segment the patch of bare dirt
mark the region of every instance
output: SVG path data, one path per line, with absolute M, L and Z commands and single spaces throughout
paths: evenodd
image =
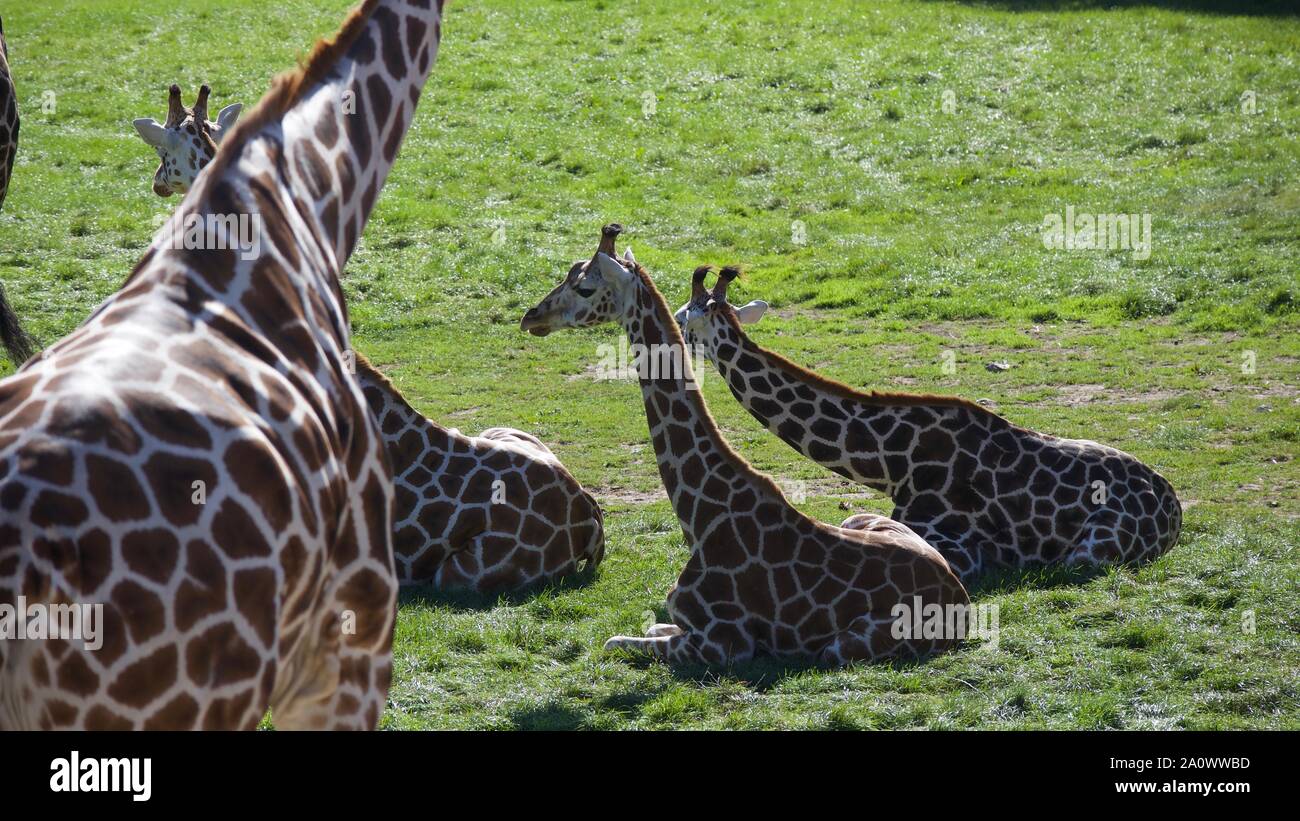
M 566 382 L 571 382 L 583 380 L 588 381 L 602 381 L 605 376 L 601 363 L 595 362 L 591 362 L 586 365 L 581 372 L 566 375 L 564 378 Z
M 594 495 L 599 502 L 638 505 L 649 504 L 668 500 L 666 492 L 660 484 L 652 491 L 645 491 L 619 486 L 602 486 L 588 487 L 587 490 Z
M 1023 402 L 1015 402 L 1015 404 L 1038 405 L 1048 404 L 1055 405 L 1077 406 L 1099 401 L 1109 403 L 1141 403 L 1146 404 L 1163 402 L 1181 395 L 1183 391 L 1163 390 L 1133 390 L 1113 387 L 1101 384 L 1074 384 L 1070 385 L 1037 385 L 1015 386 L 1015 392 L 1035 392 L 1045 390 L 1054 390 L 1057 394 L 1046 400 Z

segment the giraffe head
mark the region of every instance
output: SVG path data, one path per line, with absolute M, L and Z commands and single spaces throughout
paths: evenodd
M 768 303 L 761 300 L 754 300 L 742 306 L 730 306 L 726 293 L 728 285 L 741 273 L 738 266 L 729 266 L 722 269 L 712 293 L 704 285 L 706 277 L 714 269 L 706 264 L 695 269 L 692 279 L 691 299 L 674 314 L 687 346 L 701 350 L 709 357 L 720 335 L 725 336 L 740 325 L 756 323 L 768 308 Z
M 590 260 L 575 262 L 562 282 L 526 313 L 521 322 L 521 329 L 538 336 L 544 336 L 558 328 L 588 327 L 616 320 L 625 313 L 633 292 L 635 259 L 630 248 L 625 249 L 621 264 L 616 256 L 615 239 L 624 229 L 620 224 L 612 223 L 602 227 L 602 235 L 597 251 Z
M 174 83 L 170 88 L 166 123 L 160 124 L 152 118 L 137 118 L 132 123 L 142 139 L 157 151 L 161 161 L 153 179 L 153 191 L 160 196 L 166 197 L 177 191 L 183 193 L 189 190 L 198 174 L 212 158 L 223 137 L 234 124 L 242 109 L 242 104 L 228 105 L 220 111 L 216 123 L 207 120 L 207 103 L 210 87 L 206 85 L 201 86 L 195 105 L 191 110 L 182 104 L 180 87 Z

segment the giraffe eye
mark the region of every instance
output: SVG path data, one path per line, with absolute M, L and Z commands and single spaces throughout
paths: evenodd
M 584 287 L 580 285 L 575 287 L 576 292 L 583 298 L 588 298 L 595 293 L 596 289 L 594 286 Z

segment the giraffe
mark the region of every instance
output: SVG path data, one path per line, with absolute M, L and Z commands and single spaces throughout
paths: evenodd
M 207 119 L 210 86 L 201 85 L 194 107 L 190 109 L 182 105 L 180 85 L 172 84 L 169 90 L 168 111 L 166 120 L 162 125 L 152 118 L 137 118 L 132 122 L 142 140 L 157 152 L 161 162 L 153 177 L 153 190 L 158 196 L 167 197 L 178 191 L 183 194 L 189 190 L 198 174 L 214 156 L 221 141 L 234 125 L 242 110 L 242 104 L 237 103 L 226 106 L 220 111 L 216 123 Z
M 8 50 L 3 28 L 4 21 L 0 20 L 0 208 L 5 200 L 17 150 L 20 121 L 17 105 L 17 97 L 8 62 Z M 0 342 L 5 348 L 15 366 L 21 366 L 33 353 L 34 343 L 23 328 L 9 304 L 4 287 L 0 283 Z
M 269 708 L 277 728 L 365 728 L 376 726 L 390 684 L 397 581 L 392 552 L 392 478 L 378 428 L 345 362 L 350 332 L 339 277 L 387 177 L 438 49 L 442 6 L 420 0 L 363 0 L 331 41 L 319 42 L 301 68 L 283 75 L 234 131 L 125 281 L 81 326 L 0 384 L 0 606 L 52 613 L 71 604 L 89 608 L 99 627 L 44 640 L 38 633 L 0 641 L 0 728 L 254 728 Z M 210 226 L 203 248 L 178 247 L 167 240 L 195 215 Z M 257 252 L 230 241 L 245 217 L 260 227 Z
M 603 517 L 599 506 L 545 445 L 528 433 L 508 428 L 491 428 L 474 438 L 443 427 L 415 411 L 396 387 L 358 352 L 353 351 L 356 376 L 379 426 L 395 474 L 394 547 L 399 583 L 489 592 L 520 591 L 581 571 L 596 568 L 604 554 Z M 214 154 L 191 151 L 197 165 L 173 164 L 169 173 L 180 190 L 187 190 Z M 172 107 L 180 106 L 179 88 L 173 86 Z M 196 110 L 201 110 L 208 94 L 204 85 Z M 176 133 L 191 120 L 187 113 Z
M 413 409 L 393 384 L 361 354 L 356 352 L 356 376 L 381 432 L 393 469 L 396 492 L 394 550 L 401 584 L 429 583 L 440 588 L 465 588 L 477 591 L 520 590 L 597 566 L 604 555 L 603 515 L 599 506 L 544 444 L 528 433 L 508 428 L 491 428 L 474 437 L 438 425 Z
M 691 299 L 674 314 L 688 344 L 712 361 L 739 402 L 762 424 L 796 450 L 835 473 L 887 494 L 895 505 L 892 515 L 937 548 L 967 584 L 984 570 L 1064 563 L 1096 564 L 1147 561 L 1168 551 L 1179 537 L 1182 509 L 1170 484 L 1161 475 L 1128 454 L 1091 441 L 1060 438 L 1020 428 L 978 404 L 952 397 L 859 391 L 805 369 L 753 342 L 741 326 L 758 321 L 768 304 L 758 300 L 734 308 L 727 300 L 727 286 L 740 274 L 737 266 L 723 268 L 711 294 L 703 284 L 712 267 L 703 265 L 693 273 Z M 851 516 L 841 526 L 854 527 L 860 519 Z
M 939 553 L 902 524 L 880 517 L 851 531 L 817 522 L 792 507 L 774 481 L 750 467 L 725 441 L 697 389 L 677 323 L 649 275 L 627 249 L 621 261 L 615 258 L 615 239 L 622 227 L 614 223 L 604 227 L 598 250 L 588 262 L 575 264 L 563 281 L 522 318 L 521 328 L 539 337 L 554 330 L 618 322 L 628 334 L 630 344 L 661 352 L 652 363 L 643 358 L 639 375 L 646 415 L 661 477 L 690 549 L 690 558 L 666 600 L 671 622 L 651 626 L 644 636 L 614 636 L 605 647 L 648 654 L 672 664 L 716 665 L 744 661 L 756 655 L 811 657 L 826 665 L 926 654 L 948 648 L 961 636 L 948 633 L 926 637 L 898 633 L 899 606 L 937 607 L 948 612 L 969 607 L 967 592 Z

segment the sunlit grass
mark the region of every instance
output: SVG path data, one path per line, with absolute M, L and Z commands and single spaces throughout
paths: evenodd
M 1300 234 L 1300 84 L 1297 18 L 1143 6 L 1037 11 L 1032 3 L 488 2 L 452 2 L 434 79 L 345 281 L 357 346 L 388 371 L 419 409 L 465 431 L 506 424 L 538 433 L 606 504 L 610 548 L 597 575 L 551 591 L 498 599 L 409 591 L 400 602 L 395 685 L 384 721 L 389 728 L 1159 728 L 1298 727 L 1300 479 L 1296 445 L 1300 422 Z M 925 663 L 828 670 L 762 661 L 733 670 L 671 671 L 602 653 L 603 640 L 656 616 L 687 552 L 661 490 L 635 385 L 589 378 L 612 327 L 534 339 L 518 332 L 518 319 L 595 240 L 599 225 L 615 219 L 629 226 L 631 243 L 674 306 L 687 294 L 689 271 L 701 262 L 747 266 L 734 295 L 771 302 L 756 339 L 853 386 L 956 394 L 985 401 L 1017 423 L 1055 434 L 1097 439 L 1130 451 L 1167 475 L 1187 505 L 1185 537 L 1172 553 L 1148 567 L 1094 574 L 1010 573 L 975 585 L 975 600 L 1000 606 L 1002 635 L 996 651 L 972 646 Z M 46 344 L 68 332 L 120 284 L 174 200 L 158 200 L 148 186 L 157 160 L 129 126 L 134 116 L 162 117 L 168 84 L 213 85 L 213 106 L 254 102 L 271 79 L 341 19 L 349 0 L 52 1 L 7 5 L 4 22 L 24 120 L 18 162 L 0 223 L 0 279 L 32 333 Z M 863 508 L 888 513 L 888 500 L 831 476 L 770 437 L 706 373 L 703 392 L 731 441 L 759 468 L 810 487 L 804 510 L 831 522 Z M 1152 253 L 1048 251 L 1041 240 L 1043 219 L 1070 206 L 1091 213 L 1152 214 Z

